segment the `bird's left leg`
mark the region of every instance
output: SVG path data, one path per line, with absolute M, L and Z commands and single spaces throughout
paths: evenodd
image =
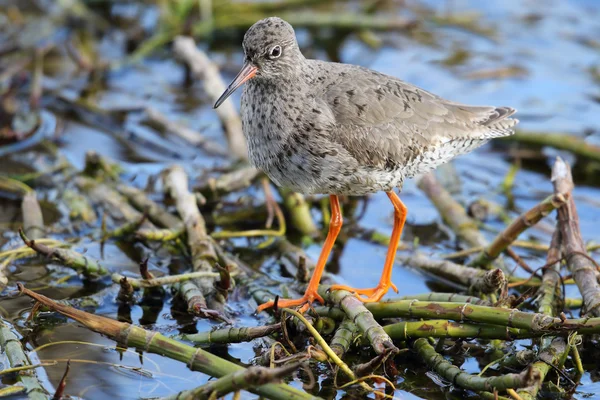
M 394 191 L 386 192 L 394 207 L 394 224 L 386 259 L 380 281 L 375 288 L 363 289 L 357 289 L 342 285 L 332 285 L 331 290 L 345 290 L 355 293 L 360 300 L 364 302 L 378 302 L 387 292 L 391 288 L 397 293 L 398 289 L 391 281 L 392 270 L 400 239 L 406 219 L 407 213 L 407 208 Z

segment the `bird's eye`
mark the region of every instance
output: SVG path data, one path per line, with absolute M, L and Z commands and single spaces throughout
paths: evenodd
M 278 45 L 277 45 L 272 48 L 271 49 L 269 53 L 269 57 L 272 59 L 278 58 L 281 54 L 281 47 Z

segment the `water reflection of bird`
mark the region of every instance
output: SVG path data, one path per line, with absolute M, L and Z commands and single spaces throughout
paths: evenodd
M 278 300 L 279 307 L 301 306 L 304 311 L 313 300 L 324 301 L 317 293 L 320 278 L 342 224 L 338 195 L 361 195 L 385 190 L 395 210 L 393 230 L 380 282 L 375 288 L 359 289 L 337 285 L 331 288 L 353 291 L 365 302 L 379 301 L 390 288 L 398 290 L 391 280 L 392 267 L 408 210 L 393 190 L 401 187 L 405 179 L 431 170 L 458 155 L 466 153 L 494 138 L 511 135 L 518 120 L 509 117 L 516 111 L 508 107 L 470 106 L 451 102 L 401 80 L 358 66 L 305 59 L 299 49 L 292 26 L 279 18 L 271 17 L 257 22 L 246 32 L 243 43 L 245 62 L 242 69 L 215 105 L 216 108 L 241 85 L 247 82 L 243 92 L 241 107 L 244 133 L 247 138 L 250 160 L 268 175 L 274 183 L 301 193 L 330 194 L 331 218 L 328 235 L 304 297 L 292 300 Z M 259 306 L 258 311 L 274 306 L 271 301 Z

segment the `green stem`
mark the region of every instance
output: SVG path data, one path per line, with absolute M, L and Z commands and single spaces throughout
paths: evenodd
M 4 351 L 8 359 L 9 364 L 11 368 L 15 368 L 25 366 L 31 366 L 31 363 L 24 351 L 21 343 L 18 338 L 13 332 L 10 326 L 2 319 L 0 319 L 0 346 Z M 48 400 L 48 395 L 42 385 L 38 380 L 33 370 L 21 370 L 16 372 L 17 380 L 22 383 L 26 389 L 27 395 L 30 400 Z
M 276 324 L 256 327 L 247 327 L 239 328 L 231 327 L 193 334 L 185 334 L 179 335 L 175 338 L 192 342 L 197 345 L 220 344 L 238 343 L 250 341 L 254 339 L 270 335 L 281 330 L 281 323 Z
M 110 272 L 95 260 L 72 250 L 55 247 L 51 248 L 41 243 L 29 239 L 21 229 L 19 232 L 21 237 L 25 244 L 38 253 L 47 257 L 51 258 L 56 261 L 79 272 L 88 277 L 96 277 L 106 275 Z
M 560 133 L 540 132 L 535 132 L 517 131 L 517 133 L 501 139 L 506 140 L 514 141 L 534 146 L 547 146 L 562 150 L 567 150 L 583 158 L 595 161 L 600 161 L 600 147 L 592 144 L 587 143 L 583 138 L 572 135 Z
M 389 336 L 374 318 L 373 315 L 365 306 L 370 304 L 363 304 L 354 294 L 342 290 L 330 291 L 324 286 L 319 286 L 319 293 L 326 302 L 332 303 L 340 307 L 351 321 L 355 324 L 361 333 L 366 336 L 377 354 L 382 354 L 390 352 L 396 353 L 399 351 L 393 343 Z
M 315 235 L 318 231 L 317 227 L 311 215 L 310 205 L 305 200 L 303 195 L 280 188 L 279 192 L 283 199 L 284 206 L 288 213 L 292 227 L 304 235 L 311 236 Z
M 485 378 L 470 374 L 463 371 L 448 361 L 436 351 L 426 338 L 421 338 L 414 341 L 413 347 L 429 367 L 447 380 L 463 388 L 476 391 L 484 391 L 493 392 L 494 390 L 503 391 L 510 388 L 519 388 L 528 386 L 536 377 L 531 370 L 526 370 L 518 374 L 509 374 Z
M 134 289 L 148 288 L 172 284 L 175 283 L 179 283 L 199 278 L 218 278 L 221 276 L 216 272 L 193 272 L 189 273 L 172 275 L 157 278 L 147 279 L 138 279 L 127 277 L 128 281 Z M 124 276 L 116 273 L 111 276 L 111 278 L 114 283 L 119 283 Z
M 338 357 L 342 358 L 349 349 L 358 330 L 357 326 L 349 319 L 344 319 L 339 325 L 334 334 L 331 340 L 330 346 L 335 353 Z

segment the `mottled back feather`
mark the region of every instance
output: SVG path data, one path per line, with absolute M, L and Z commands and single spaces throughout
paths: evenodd
M 321 96 L 324 105 L 331 110 L 335 118 L 335 123 L 331 130 L 332 138 L 340 143 L 364 163 L 375 166 L 382 166 L 405 162 L 431 148 L 445 146 L 450 142 L 477 141 L 481 144 L 493 138 L 511 135 L 518 120 L 509 118 L 517 111 L 508 107 L 472 106 L 451 102 L 406 82 L 362 67 L 311 60 L 306 60 L 319 69 L 327 69 L 331 80 L 324 87 Z M 348 140 L 350 135 L 356 140 Z

